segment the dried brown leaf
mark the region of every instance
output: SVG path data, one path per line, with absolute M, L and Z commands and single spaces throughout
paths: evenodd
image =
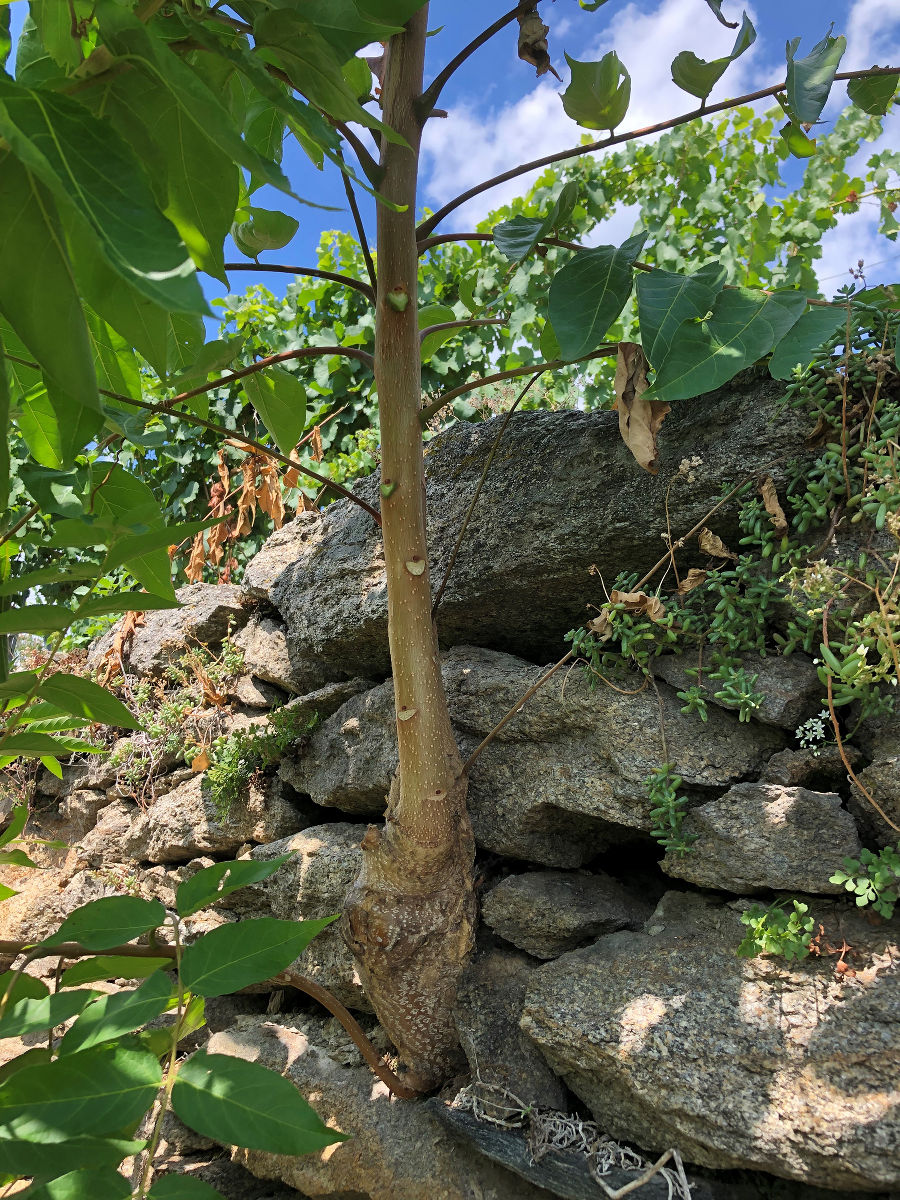
M 324 453 L 320 427 L 318 425 L 314 427 L 310 440 L 311 444 L 311 455 L 314 461 L 319 462 L 323 460 Z
M 137 629 L 144 625 L 145 618 L 143 611 L 129 611 L 124 614 L 120 628 L 114 636 L 112 644 L 104 655 L 97 668 L 97 674 L 99 685 L 107 687 L 117 671 L 124 671 L 123 662 L 123 656 L 132 643 Z
M 728 549 L 720 538 L 705 526 L 699 533 L 699 544 L 701 551 L 712 556 L 737 561 L 737 556 Z
M 205 749 L 204 749 L 192 759 L 190 764 L 192 771 L 199 773 L 207 770 L 211 764 L 211 760 L 209 755 Z
M 257 502 L 257 492 L 256 481 L 258 465 L 256 456 L 251 455 L 246 459 L 241 468 L 242 474 L 242 488 L 238 499 L 237 520 L 233 537 L 238 538 L 244 536 L 250 532 L 255 521 Z
M 186 577 L 190 583 L 202 582 L 206 560 L 206 551 L 203 531 L 199 531 L 194 537 L 189 561 L 185 570 Z
M 622 604 L 629 613 L 643 613 L 654 621 L 660 621 L 665 615 L 666 610 L 658 596 L 648 594 L 642 591 L 628 592 L 613 590 L 610 595 L 610 599 L 613 604 Z
M 623 341 L 619 344 L 614 386 L 621 436 L 640 466 L 653 475 L 657 474 L 659 467 L 657 436 L 662 423 L 671 408 L 667 403 L 644 399 L 643 394 L 648 388 L 646 373 L 648 364 L 640 345 Z
M 766 510 L 770 517 L 776 536 L 782 537 L 788 532 L 788 521 L 779 502 L 776 488 L 772 477 L 767 475 L 761 484 L 759 489 L 763 499 Z
M 272 519 L 276 529 L 280 529 L 283 524 L 285 511 L 278 471 L 275 462 L 267 458 L 260 463 L 260 484 L 258 494 L 258 500 L 259 508 Z
M 288 467 L 282 478 L 282 483 L 285 488 L 294 488 L 298 486 L 299 480 L 299 472 L 296 467 Z
M 548 51 L 547 35 L 550 31 L 548 26 L 544 24 L 536 10 L 518 15 L 518 20 L 520 28 L 518 40 L 518 58 L 536 67 L 537 77 L 550 72 L 561 82 L 560 76 L 552 66 Z
M 676 590 L 677 594 L 684 595 L 693 590 L 704 583 L 707 577 L 707 572 L 697 568 L 690 568 L 686 577 L 680 581 Z

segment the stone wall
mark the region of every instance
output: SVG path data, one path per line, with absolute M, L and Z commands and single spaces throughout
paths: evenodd
M 651 686 L 592 687 L 579 669 L 553 678 L 476 761 L 469 784 L 483 918 L 478 947 L 462 983 L 455 1014 L 471 1077 L 531 1108 L 575 1112 L 650 1158 L 672 1147 L 684 1156 L 695 1200 L 900 1194 L 900 924 L 857 911 L 829 879 L 844 858 L 889 841 L 833 751 L 816 756 L 798 747 L 793 730 L 822 706 L 815 664 L 796 654 L 752 663 L 765 701 L 751 722 L 712 702 L 706 723 L 682 712 L 683 666 L 672 656 L 657 660 Z M 379 821 L 396 758 L 381 545 L 366 515 L 343 501 L 321 513 L 303 513 L 273 536 L 249 566 L 242 586 L 186 587 L 180 611 L 149 613 L 123 664 L 129 684 L 151 679 L 165 696 L 167 667 L 198 642 L 216 650 L 229 630 L 245 662 L 217 706 L 199 707 L 189 718 L 200 742 L 267 725 L 269 709 L 287 706 L 299 729 L 318 723 L 251 779 L 242 802 L 223 812 L 213 799 L 202 759 L 188 764 L 136 734 L 117 742 L 110 757 L 68 764 L 60 781 L 45 773 L 37 781 L 31 829 L 72 847 L 43 853 L 44 872 L 13 881 L 21 892 L 0 907 L 3 938 L 44 936 L 84 900 L 128 888 L 172 905 L 175 886 L 200 866 L 237 855 L 293 857 L 276 875 L 189 922 L 191 932 L 254 914 L 303 919 L 337 912 L 357 868 L 366 823 Z M 802 452 L 802 419 L 778 409 L 774 387 L 750 374 L 734 389 L 677 408 L 663 428 L 664 469 L 657 479 L 637 472 L 618 438 L 614 414 L 532 413 L 513 418 L 442 605 L 443 670 L 453 724 L 465 755 L 565 649 L 563 634 L 589 617 L 603 577 L 650 568 L 664 550 L 666 496 L 674 536 L 684 532 L 714 504 L 723 483 L 764 468 L 782 485 L 785 454 Z M 521 1130 L 492 1127 L 440 1105 L 391 1103 L 338 1028 L 290 994 L 236 999 L 211 1006 L 212 1048 L 275 1064 L 297 1082 L 327 1119 L 354 1136 L 322 1156 L 291 1160 L 235 1151 L 235 1163 L 278 1186 L 270 1193 L 347 1200 L 523 1200 L 601 1195 L 581 1156 L 560 1154 L 530 1162 Z M 438 579 L 498 425 L 459 426 L 428 447 L 428 490 L 434 575 Z M 801 896 L 822 926 L 816 954 L 800 962 L 736 956 L 744 908 L 784 895 Z M 645 778 L 665 759 L 676 764 L 688 805 L 689 854 L 663 854 L 653 839 Z M 900 729 L 888 718 L 864 731 L 849 753 L 886 811 L 900 814 Z M 380 1036 L 348 953 L 332 928 L 291 968 L 323 983 Z M 195 1172 L 209 1149 L 174 1122 L 168 1139 L 173 1169 Z M 223 1184 L 221 1163 L 208 1177 L 233 1195 L 258 1195 L 239 1172 Z M 735 537 L 735 509 L 725 508 L 712 525 L 726 541 Z M 676 477 L 683 456 L 702 459 L 691 486 Z M 639 1195 L 666 1197 L 668 1184 L 658 1175 Z M 96 662 L 111 642 L 108 634 L 91 652 Z

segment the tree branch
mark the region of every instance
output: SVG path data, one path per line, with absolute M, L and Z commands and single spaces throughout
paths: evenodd
M 447 404 L 459 396 L 484 386 L 524 375 L 553 370 L 602 357 L 606 357 L 617 353 L 619 343 L 611 343 L 575 360 L 556 360 L 531 365 L 500 372 L 468 382 L 441 394 L 433 401 L 420 410 L 419 418 L 423 425 Z
M 519 4 L 496 21 L 475 38 L 450 61 L 423 92 L 416 102 L 416 108 L 423 123 L 436 104 L 441 92 L 453 74 L 468 58 L 491 38 L 523 13 L 536 8 L 536 0 L 522 0 Z
M 300 472 L 316 480 L 319 484 L 332 489 L 366 511 L 380 528 L 382 523 L 380 513 L 360 497 L 339 483 L 319 474 L 292 457 L 281 453 L 276 449 L 249 438 L 235 430 L 231 430 L 192 413 L 172 412 L 165 406 L 174 402 L 170 400 L 163 405 L 155 405 L 100 388 L 101 394 L 126 404 L 157 415 L 168 415 L 209 430 L 229 439 L 240 442 L 248 447 Z
M 505 318 L 475 318 L 467 320 L 457 320 L 440 323 L 422 329 L 419 335 L 421 343 L 429 335 L 436 332 L 454 328 L 493 325 L 506 325 L 509 321 Z
M 493 242 L 493 233 L 482 233 L 466 232 L 468 233 L 445 234 L 424 238 L 417 243 L 420 256 L 436 245 L 452 242 L 468 242 L 472 241 L 487 242 Z M 553 237 L 540 238 L 538 244 L 555 246 L 575 251 L 586 248 L 576 243 L 569 242 Z
M 362 219 L 350 178 L 342 169 L 341 174 L 345 192 L 356 229 L 359 242 L 372 288 L 373 297 L 377 295 L 377 280 L 375 268 Z M 339 149 L 338 156 L 343 164 L 343 157 Z
M 337 283 L 361 292 L 370 300 L 374 302 L 375 297 L 372 288 L 364 282 L 344 275 L 319 269 L 306 267 L 277 264 L 252 262 L 248 263 L 224 263 L 225 271 L 249 271 L 279 273 L 286 273 L 322 279 Z
M 373 186 L 377 188 L 381 180 L 383 172 L 381 167 L 355 132 L 344 122 L 333 120 L 333 124 L 353 149 L 363 171 Z
M 278 363 L 308 357 L 316 357 L 339 355 L 356 359 L 374 371 L 374 359 L 370 354 L 355 347 L 327 346 L 323 347 L 306 347 L 292 351 L 283 351 L 260 360 L 248 366 L 179 394 L 157 406 L 151 406 L 154 411 L 165 411 L 167 407 L 228 384 Z
M 502 183 L 526 173 L 566 159 L 613 147 L 639 138 L 666 131 L 702 117 L 775 95 L 786 87 L 786 82 L 781 83 L 695 110 L 656 124 L 587 144 L 569 148 L 517 166 L 475 186 L 451 200 L 419 225 L 416 232 L 419 241 L 427 238 L 438 224 L 452 212 L 470 199 Z M 900 73 L 900 67 L 895 66 L 837 73 L 834 77 L 836 81 Z

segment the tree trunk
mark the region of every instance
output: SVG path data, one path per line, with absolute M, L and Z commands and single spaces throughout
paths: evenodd
M 472 868 L 474 845 L 465 803 L 466 783 L 450 723 L 440 670 L 436 630 L 431 615 L 431 591 L 427 552 L 420 400 L 420 346 L 417 315 L 416 187 L 422 119 L 414 103 L 422 92 L 427 6 L 410 19 L 405 32 L 392 38 L 387 48 L 382 101 L 384 119 L 409 145 L 383 142 L 381 192 L 405 212 L 378 205 L 377 246 L 378 283 L 375 358 L 382 444 L 382 516 L 388 592 L 389 638 L 395 693 L 400 766 L 391 786 L 383 833 L 371 826 L 363 842 L 363 867 L 346 903 L 342 928 L 376 1012 L 400 1054 L 400 1073 L 409 1085 L 425 1092 L 440 1084 L 457 1065 L 458 1041 L 451 1013 L 458 977 L 472 947 L 475 913 Z

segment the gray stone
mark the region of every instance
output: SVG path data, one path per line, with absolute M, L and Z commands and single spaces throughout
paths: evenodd
M 292 857 L 269 879 L 241 890 L 220 904 L 242 917 L 272 916 L 284 920 L 321 919 L 341 912 L 347 892 L 359 872 L 362 856 L 360 843 L 366 831 L 366 825 L 336 822 L 304 829 L 301 833 L 254 848 L 248 856 L 264 862 L 288 853 Z M 322 930 L 289 970 L 311 978 L 329 990 L 346 1006 L 368 1012 L 371 1006 L 363 990 L 352 958 L 341 937 L 337 925 Z
M 651 1152 L 677 1146 L 687 1161 L 717 1168 L 747 1167 L 840 1191 L 890 1189 L 900 1185 L 900 1054 L 895 1031 L 900 1021 L 900 919 L 874 925 L 849 904 L 810 899 L 811 910 L 830 945 L 852 945 L 853 977 L 834 972 L 836 953 L 792 963 L 770 958 L 742 959 L 734 952 L 744 932 L 737 906 L 695 894 L 668 893 L 642 933 L 618 932 L 542 966 L 533 974 L 521 1024 L 554 1069 L 590 1109 L 596 1121 L 614 1137 L 631 1141 Z
M 533 1044 L 520 1030 L 519 1025 L 529 978 L 538 965 L 526 955 L 515 951 L 489 948 L 478 950 L 463 972 L 458 986 L 454 1017 L 460 1040 L 474 1078 L 508 1089 L 528 1104 L 554 1109 L 564 1109 L 568 1102 L 567 1092 Z
M 79 868 L 101 869 L 111 863 L 123 864 L 129 857 L 129 845 L 133 827 L 142 817 L 141 811 L 134 802 L 119 799 L 113 801 L 101 810 L 94 826 L 75 846 Z
M 751 894 L 762 889 L 793 890 L 823 894 L 839 894 L 843 889 L 829 880 L 845 857 L 856 857 L 861 847 L 853 817 L 841 807 L 840 795 L 769 784 L 744 783 L 732 787 L 723 797 L 707 802 L 687 814 L 682 827 L 685 837 L 694 840 L 689 851 L 681 855 L 668 851 L 660 866 L 669 875 L 701 886 L 717 888 L 741 894 Z
M 301 818 L 276 779 L 250 780 L 244 802 L 232 805 L 227 814 L 219 811 L 201 773 L 158 798 L 134 821 L 126 837 L 122 850 L 132 859 L 157 863 L 182 863 L 203 854 L 231 856 L 245 843 L 275 841 L 296 830 Z
M 285 693 L 279 688 L 249 673 L 245 673 L 238 677 L 230 688 L 230 694 L 239 703 L 252 708 L 271 708 L 280 705 L 286 698 Z
M 855 787 L 851 788 L 848 806 L 859 824 L 860 830 L 865 840 L 880 848 L 897 845 L 900 838 L 900 753 L 889 757 L 880 757 L 866 768 L 858 773 L 859 780 L 872 796 L 894 827 L 885 819 Z
M 92 764 L 83 762 L 66 763 L 62 768 L 62 778 L 58 777 L 43 767 L 37 775 L 36 784 L 36 789 L 39 794 L 47 796 L 60 797 L 79 787 L 90 786 L 89 777 Z
M 111 802 L 106 792 L 86 789 L 77 789 L 68 793 L 60 805 L 60 818 L 69 825 L 76 836 L 82 836 L 95 826 L 99 812 Z
M 619 882 L 607 875 L 570 871 L 538 871 L 504 878 L 485 898 L 482 908 L 483 920 L 494 932 L 517 947 L 538 958 L 551 959 L 603 934 L 625 928 L 639 929 L 650 915 L 653 906 L 630 894 Z
M 260 680 L 273 684 L 289 693 L 302 695 L 321 687 L 330 680 L 345 674 L 333 668 L 329 669 L 310 656 L 297 653 L 288 641 L 284 625 L 277 617 L 257 614 L 235 638 L 235 645 L 243 652 L 245 668 Z
M 601 1193 L 589 1167 L 589 1156 L 573 1151 L 550 1151 L 536 1160 L 532 1152 L 528 1137 L 522 1129 L 502 1128 L 488 1122 L 477 1120 L 472 1113 L 432 1098 L 425 1105 L 453 1131 L 467 1151 L 472 1148 L 561 1200 L 600 1200 Z M 659 1174 L 644 1182 L 636 1191 L 641 1200 L 672 1200 L 673 1193 L 667 1180 Z M 613 1191 L 633 1185 L 643 1174 L 641 1170 L 629 1171 L 614 1167 L 603 1175 L 604 1184 Z M 720 1193 L 713 1190 L 689 1172 L 687 1176 L 692 1200 L 724 1200 Z
M 124 665 L 127 671 L 139 676 L 160 676 L 170 664 L 178 660 L 187 650 L 201 646 L 218 646 L 228 634 L 241 628 L 249 615 L 241 605 L 242 591 L 237 586 L 226 584 L 211 585 L 198 583 L 181 588 L 176 592 L 181 608 L 147 612 L 125 656 Z M 91 645 L 88 655 L 88 666 L 96 667 L 111 647 L 122 622 L 118 622 L 105 634 Z
M 674 535 L 684 533 L 720 500 L 722 481 L 740 480 L 766 464 L 777 485 L 785 482 L 785 461 L 801 452 L 808 417 L 778 403 L 784 389 L 761 372 L 749 371 L 721 390 L 673 409 L 659 434 L 663 465 L 656 478 L 641 474 L 619 436 L 615 412 L 519 412 L 511 419 L 468 528 L 441 607 L 439 624 L 442 646 L 464 643 L 492 646 L 540 661 L 559 656 L 564 633 L 583 621 L 603 591 L 587 569 L 595 563 L 610 584 L 621 571 L 642 574 L 662 555 L 667 494 Z M 376 675 L 389 671 L 383 550 L 379 530 L 367 514 L 349 501 L 339 501 L 311 519 L 295 520 L 273 535 L 246 574 L 244 586 L 253 595 L 266 595 L 285 618 L 293 651 Z M 500 417 L 480 424 L 458 423 L 425 448 L 431 577 L 436 585 L 442 576 L 468 506 L 498 432 Z M 714 530 L 727 540 L 739 535 L 733 506 L 724 508 L 713 519 Z M 692 482 L 672 483 L 683 458 L 700 457 Z M 378 478 L 358 482 L 355 491 L 369 502 L 378 503 Z M 635 488 L 640 489 L 640 514 L 636 521 Z
M 760 782 L 778 784 L 789 787 L 804 786 L 816 791 L 836 791 L 847 788 L 847 770 L 835 743 L 827 743 L 817 749 L 785 749 L 772 756 L 760 776 Z M 844 749 L 854 770 L 859 767 L 862 756 L 859 749 L 846 743 Z
M 476 840 L 482 848 L 552 866 L 581 866 L 608 844 L 648 831 L 652 822 L 644 780 L 665 757 L 659 732 L 660 710 L 655 693 L 647 690 L 628 695 L 601 686 L 592 692 L 577 668 L 567 679 L 560 674 L 541 689 L 476 761 L 469 774 L 469 804 Z M 351 700 L 313 732 L 301 757 L 284 759 L 279 770 L 283 778 L 318 803 L 364 815 L 382 811 L 397 759 L 392 682 L 388 682 Z M 758 770 L 783 741 L 776 731 L 742 725 L 732 713 L 713 707 L 705 724 L 680 712 L 681 703 L 665 683 L 658 685 L 665 718 L 667 752 L 688 789 L 722 788 Z M 452 721 L 465 758 L 544 671 L 504 653 L 458 646 L 443 657 L 443 672 Z
M 749 677 L 757 676 L 753 689 L 765 698 L 753 713 L 753 718 L 763 723 L 793 731 L 814 712 L 821 709 L 823 688 L 812 660 L 800 652 L 788 656 L 748 654 L 741 657 L 740 664 Z M 651 661 L 653 675 L 663 679 L 678 690 L 689 688 L 697 681 L 686 673 L 697 666 L 696 655 L 662 655 Z M 715 680 L 708 680 L 704 673 L 702 685 L 708 701 L 717 704 L 723 703 L 715 699 L 715 693 L 722 685 Z
M 330 1126 L 351 1136 L 322 1153 L 294 1157 L 253 1150 L 234 1149 L 231 1156 L 258 1177 L 279 1180 L 309 1197 L 347 1200 L 347 1196 L 369 1200 L 529 1200 L 546 1200 L 546 1194 L 483 1157 L 460 1154 L 456 1142 L 424 1105 L 392 1101 L 387 1089 L 365 1066 L 344 1066 L 323 1047 L 322 1023 L 306 1018 L 304 1034 L 258 1019 L 244 1018 L 231 1030 L 215 1034 L 209 1041 L 209 1053 L 229 1054 L 267 1066 L 291 1080 L 304 1096 L 309 1096 L 319 1116 Z

